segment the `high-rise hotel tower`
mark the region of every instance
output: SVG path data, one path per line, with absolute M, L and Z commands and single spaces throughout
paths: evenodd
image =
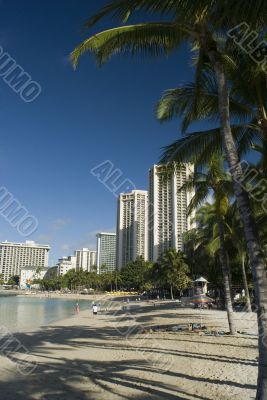
M 191 164 L 184 164 L 180 167 L 175 167 L 171 173 L 166 165 L 154 165 L 149 172 L 149 259 L 155 263 L 162 253 L 169 248 L 175 248 L 178 250 L 183 250 L 183 234 L 195 225 L 191 222 L 192 216 L 187 216 L 187 208 L 194 194 L 194 191 L 180 190 L 187 179 L 194 171 L 194 166 Z
M 76 261 L 76 270 L 83 270 L 89 272 L 92 270 L 90 269 L 96 265 L 96 251 L 89 250 L 88 248 L 84 248 L 81 250 L 77 250 L 75 251 Z
M 5 282 L 8 281 L 9 277 L 15 275 L 19 275 L 21 268 L 26 267 L 48 267 L 48 257 L 50 246 L 46 245 L 42 245 L 38 244 L 33 241 L 27 241 L 24 243 L 19 243 L 9 242 L 5 241 L 5 242 L 0 243 L 0 274 L 2 274 Z
M 128 263 L 136 260 L 140 255 L 146 260 L 148 260 L 148 192 L 141 190 L 133 190 L 132 192 L 120 194 L 118 198 L 117 223 L 117 265 L 119 269 L 126 265 Z
M 116 270 L 116 233 L 106 233 L 102 232 L 97 234 L 97 251 L 96 256 L 97 270 L 98 274 L 104 271 L 111 272 Z

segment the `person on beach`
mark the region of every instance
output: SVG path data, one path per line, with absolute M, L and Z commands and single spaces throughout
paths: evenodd
M 93 317 L 95 314 L 96 316 L 98 312 L 98 308 L 96 304 L 94 304 L 93 307 Z
M 75 305 L 75 313 L 78 314 L 79 314 L 80 310 L 80 307 L 78 303 Z

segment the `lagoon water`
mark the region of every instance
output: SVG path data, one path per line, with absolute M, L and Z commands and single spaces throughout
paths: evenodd
M 74 315 L 74 308 L 77 301 L 73 300 L 63 299 L 39 298 L 38 296 L 34 297 L 6 295 L 0 295 L 0 326 L 4 326 L 12 332 L 20 332 L 32 330 L 48 324 L 52 322 L 64 319 Z M 89 309 L 90 302 L 85 300 L 79 300 L 80 309 Z

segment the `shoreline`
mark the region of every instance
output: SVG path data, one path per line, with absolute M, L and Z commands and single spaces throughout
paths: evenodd
M 29 325 L 28 327 L 23 325 L 15 326 L 10 325 L 7 319 L 5 326 L 5 321 L 1 321 L 0 334 L 0 340 L 1 338 L 1 328 L 7 329 L 10 334 L 15 335 L 22 333 L 29 334 L 48 327 L 59 323 L 63 321 L 67 323 L 68 320 L 76 317 L 77 315 L 75 312 L 75 304 L 78 303 L 81 305 L 80 313 L 85 312 L 89 312 L 91 308 L 91 304 L 93 301 L 102 302 L 103 306 L 104 306 L 110 303 L 114 304 L 118 303 L 118 300 L 114 301 L 108 296 L 89 295 L 69 294 L 59 294 L 61 295 L 55 293 L 51 295 L 50 294 L 40 293 L 26 295 L 24 291 L 24 293 L 20 293 L 10 294 L 6 296 L 1 296 L 0 294 L 0 299 L 10 297 L 16 297 L 24 299 L 49 300 L 57 300 L 70 303 L 70 307 L 67 315 L 63 315 L 53 316 L 53 313 L 49 319 L 49 313 L 46 318 L 49 321 L 39 321 L 39 325 L 34 323 Z
M 18 290 L 14 291 L 8 290 L 1 290 L 0 293 L 0 297 L 2 296 L 6 296 L 10 295 L 15 296 L 35 297 L 46 298 L 57 298 L 70 299 L 77 298 L 89 300 L 96 300 L 96 298 L 99 298 L 114 301 L 112 300 L 117 299 L 121 300 L 128 297 L 129 298 L 134 298 L 139 297 L 141 296 L 135 295 L 128 295 L 124 294 L 118 295 L 119 294 L 114 295 L 113 293 L 94 293 L 90 294 L 72 293 L 65 293 L 49 292 L 51 293 L 45 292 L 33 292 L 35 293 L 28 292 L 24 290 Z

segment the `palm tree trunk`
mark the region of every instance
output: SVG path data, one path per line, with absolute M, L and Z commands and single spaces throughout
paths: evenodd
M 170 285 L 171 299 L 174 300 L 173 293 L 173 289 L 172 285 Z
M 234 300 L 234 294 L 232 288 L 232 272 L 230 267 L 230 263 L 228 251 L 226 251 L 227 263 L 227 267 L 229 279 L 230 292 L 231 298 L 232 304 Z
M 246 307 L 248 312 L 252 312 L 251 305 L 250 296 L 248 286 L 246 273 L 245 266 L 245 254 L 243 253 L 241 254 L 242 266 L 242 270 L 243 282 L 245 291 L 246 299 Z
M 263 340 L 267 337 L 267 278 L 265 269 L 266 265 L 263 252 L 260 244 L 258 231 L 254 217 L 252 214 L 248 193 L 242 185 L 244 179 L 231 129 L 230 122 L 229 97 L 227 82 L 223 66 L 219 53 L 216 49 L 210 47 L 208 51 L 208 55 L 215 71 L 218 88 L 219 102 L 219 108 L 221 127 L 221 133 L 225 152 L 233 180 L 234 186 L 234 191 L 237 201 L 238 208 L 244 229 L 249 259 L 252 271 L 257 309 L 258 318 L 259 344 L 258 380 L 257 387 L 257 400 L 267 399 L 267 348 Z
M 224 231 L 223 224 L 221 219 L 218 219 L 218 228 L 220 240 L 220 260 L 222 268 L 224 285 L 225 295 L 225 300 L 228 320 L 230 333 L 233 335 L 236 333 L 233 311 L 230 283 L 229 276 L 229 267 L 225 245 L 224 236 Z

